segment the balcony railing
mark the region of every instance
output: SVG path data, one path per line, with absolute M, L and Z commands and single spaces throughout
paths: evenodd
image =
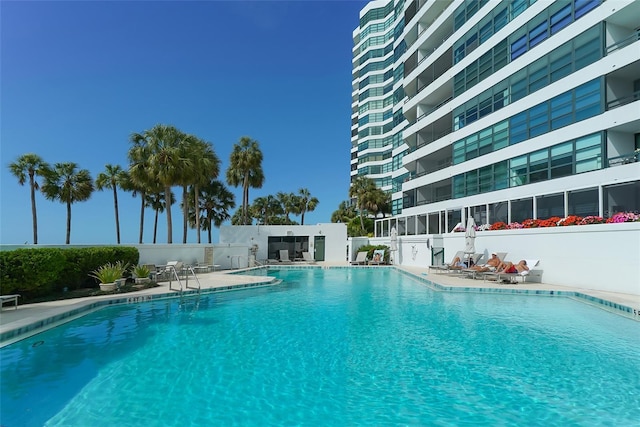
M 640 148 L 631 153 L 626 154 L 619 156 L 613 157 L 608 159 L 608 166 L 610 167 L 639 162 L 640 160 Z
M 607 55 L 613 52 L 629 45 L 636 41 L 640 40 L 640 29 L 626 38 L 618 42 L 611 45 L 606 48 L 606 53 Z
M 634 92 L 630 95 L 612 100 L 607 102 L 607 110 L 609 110 L 631 103 L 637 101 L 640 97 L 640 90 Z

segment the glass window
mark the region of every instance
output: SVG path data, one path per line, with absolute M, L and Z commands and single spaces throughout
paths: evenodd
M 523 35 L 512 43 L 511 44 L 511 60 L 513 61 L 514 60 L 523 54 L 527 51 L 527 44 L 526 35 Z
M 533 47 L 540 43 L 547 38 L 547 24 L 546 20 L 539 24 L 530 30 L 529 35 L 529 48 Z
M 540 135 L 549 131 L 548 102 L 543 103 L 533 107 L 529 111 L 529 137 L 532 138 L 536 136 Z
M 510 11 L 511 21 L 526 9 L 528 5 L 528 0 L 513 0 L 510 5 Z
M 571 175 L 573 171 L 573 142 L 568 142 L 551 147 L 551 169 L 550 173 L 551 179 Z
M 597 216 L 599 213 L 599 205 L 598 192 L 597 188 L 584 190 L 574 191 L 568 192 L 568 215 L 589 216 L 593 215 Z
M 601 0 L 575 0 L 575 10 L 574 15 L 576 20 L 583 16 L 587 13 L 595 8 L 599 5 Z
M 457 225 L 462 223 L 461 222 L 462 214 L 460 209 L 456 209 L 456 210 L 447 211 L 447 218 L 449 230 L 447 231 L 452 231 Z
M 510 79 L 510 91 L 511 103 L 523 98 L 527 95 L 527 83 L 526 68 L 513 75 Z
M 549 150 L 545 148 L 545 149 L 536 152 L 530 153 L 529 158 L 529 178 L 531 183 L 547 180 L 549 173 Z
M 486 22 L 482 22 L 480 25 L 479 36 L 480 40 L 480 44 L 484 43 L 485 42 L 490 38 L 493 33 L 493 25 L 491 21 L 486 18 L 485 19 Z
M 508 223 L 508 202 L 499 202 L 495 203 L 489 205 L 489 221 L 492 223 L 499 222 L 503 222 Z
M 521 222 L 527 219 L 533 218 L 533 198 L 527 198 L 525 199 L 513 200 L 511 203 L 511 222 Z
M 491 50 L 483 55 L 479 60 L 479 78 L 481 82 L 483 80 L 492 74 L 492 55 Z
M 508 123 L 507 119 L 493 126 L 493 146 L 494 150 L 506 147 L 509 143 Z
M 494 171 L 494 189 L 497 190 L 501 189 L 508 188 L 508 161 L 504 159 L 504 161 L 497 163 L 493 165 Z
M 488 128 L 483 130 L 479 134 L 479 138 L 478 149 L 479 155 L 484 155 L 489 153 L 493 151 L 492 148 L 492 144 L 493 140 L 492 135 L 492 128 Z
M 575 173 L 585 172 L 600 169 L 602 168 L 602 138 L 601 134 L 595 134 L 576 140 L 575 148 Z
M 571 73 L 572 69 L 571 43 L 567 43 L 550 53 L 550 78 L 551 82 L 557 81 Z
M 496 13 L 493 19 L 493 33 L 496 33 L 508 23 L 507 14 L 507 7 L 505 6 L 500 12 Z
M 563 28 L 567 26 L 572 22 L 571 9 L 572 9 L 570 3 L 551 16 L 550 22 L 551 26 L 551 34 L 554 34 Z
M 493 51 L 493 68 L 494 72 L 502 68 L 507 64 L 509 59 L 507 38 L 497 44 Z
M 492 103 L 493 105 L 491 93 L 490 92 L 483 95 L 485 97 L 484 99 L 480 99 L 479 108 L 479 118 L 481 118 L 491 113 L 492 111 Z
M 438 234 L 440 233 L 439 226 L 439 215 L 436 211 L 436 213 L 432 213 L 428 214 L 428 234 Z
M 474 158 L 478 156 L 478 134 L 475 134 L 465 139 L 466 145 L 465 149 L 466 153 L 466 160 L 469 160 Z
M 453 164 L 457 164 L 461 163 L 465 161 L 465 140 L 462 140 L 454 142 L 453 147 Z
M 461 175 L 454 176 L 453 179 L 453 198 L 460 198 L 465 196 L 465 179 L 464 174 L 459 174 Z
M 509 119 L 510 145 L 517 144 L 515 143 L 521 142 L 527 139 L 527 111 L 525 111 L 515 115 Z
M 477 105 L 475 105 L 467 109 L 466 114 L 465 121 L 465 125 L 472 123 L 478 119 L 478 110 Z
M 610 185 L 603 188 L 603 192 L 604 214 L 605 218 L 611 217 L 615 214 L 621 212 L 640 212 L 640 181 L 631 182 L 622 184 Z
M 543 57 L 537 61 L 529 67 L 529 94 L 530 94 L 541 88 L 546 86 L 548 83 L 549 75 L 547 69 L 547 63 L 546 58 Z
M 562 193 L 540 196 L 536 197 L 536 219 L 547 219 L 553 217 L 565 218 L 564 209 L 564 194 Z
M 600 103 L 601 105 L 600 82 L 599 78 L 579 86 L 575 90 L 575 120 L 576 122 L 596 115 L 601 112 Z
M 572 95 L 570 91 L 550 99 L 551 115 L 551 128 L 554 130 L 572 123 L 573 117 Z
M 485 166 L 487 167 L 480 168 L 478 177 L 479 183 L 479 189 L 480 193 L 485 193 L 493 190 L 493 166 Z
M 574 56 L 575 58 L 575 66 L 576 70 L 581 69 L 601 58 L 602 47 L 597 33 L 595 37 L 585 41 L 583 36 L 581 41 L 576 39 Z
M 527 155 L 522 155 L 524 156 L 517 157 L 510 160 L 510 170 L 509 174 L 510 178 L 510 182 L 509 186 L 514 187 L 526 184 L 528 183 L 528 168 Z
M 466 195 L 473 195 L 478 193 L 478 171 L 477 169 L 465 173 L 466 187 Z

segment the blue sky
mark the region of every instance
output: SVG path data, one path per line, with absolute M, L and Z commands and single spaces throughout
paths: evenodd
M 326 222 L 348 194 L 350 138 L 352 30 L 358 25 L 359 11 L 367 1 L 200 1 L 196 2 L 44 1 L 1 1 L 0 6 L 1 77 L 0 98 L 0 244 L 20 244 L 33 241 L 29 191 L 8 171 L 8 165 L 24 153 L 34 152 L 50 163 L 73 162 L 90 171 L 94 180 L 108 162 L 126 167 L 130 133 L 140 132 L 159 123 L 170 124 L 211 142 L 222 163 L 219 179 L 223 180 L 233 144 L 244 134 L 258 141 L 264 154 L 263 168 L 266 178 L 263 188 L 250 190 L 250 198 L 307 188 L 321 202 L 316 210 L 305 215 L 305 224 Z M 116 243 L 112 192 L 96 191 L 90 200 L 72 205 L 71 244 Z M 41 193 L 37 193 L 39 244 L 64 244 L 67 212 L 63 203 L 46 200 Z M 139 200 L 120 190 L 119 196 L 122 243 L 137 243 L 139 227 Z M 182 242 L 182 218 L 178 205 L 174 205 L 173 242 Z M 147 210 L 144 243 L 152 242 L 153 211 Z M 166 242 L 166 216 L 159 218 L 158 243 Z M 241 201 L 241 188 L 232 187 L 238 206 Z M 195 231 L 190 229 L 188 242 L 196 242 Z

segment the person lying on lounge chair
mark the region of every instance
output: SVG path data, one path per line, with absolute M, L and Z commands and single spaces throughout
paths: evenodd
M 498 273 L 521 273 L 524 271 L 530 270 L 529 269 L 525 260 L 520 260 L 517 265 L 510 262 L 505 262 L 504 267 L 501 271 L 498 271 Z
M 492 272 L 497 271 L 498 267 L 503 263 L 498 257 L 496 253 L 492 253 L 490 258 L 485 264 L 481 265 L 474 265 L 468 268 L 471 270 L 474 270 L 480 272 L 486 272 L 490 271 Z
M 452 262 L 449 266 L 450 269 L 464 269 L 469 268 L 474 265 L 473 264 L 473 260 L 471 257 L 467 260 L 461 260 L 459 256 L 458 258 L 457 255 L 452 261 Z

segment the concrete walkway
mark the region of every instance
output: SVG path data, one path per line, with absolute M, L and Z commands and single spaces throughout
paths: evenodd
M 16 311 L 13 306 L 3 307 L 0 313 L 0 340 L 3 345 L 24 337 L 24 334 L 39 332 L 43 327 L 51 327 L 84 315 L 87 311 L 110 302 L 114 303 L 139 302 L 164 297 L 179 296 L 179 291 L 169 290 L 169 282 L 161 282 L 159 287 L 151 288 L 129 293 L 97 296 L 19 305 Z M 551 291 L 583 294 L 603 301 L 628 307 L 635 311 L 629 317 L 640 321 L 640 295 L 634 295 L 600 291 L 539 283 L 525 283 L 514 285 L 506 285 L 465 278 L 455 274 L 430 274 L 427 268 L 398 266 L 396 268 L 445 288 L 458 288 L 462 291 L 471 291 L 475 288 L 489 290 L 503 291 L 509 289 L 524 291 Z M 253 286 L 269 286 L 274 278 L 266 276 L 255 276 L 239 274 L 231 274 L 227 271 L 197 274 L 202 290 L 216 289 L 247 285 Z M 320 263 L 314 267 L 346 266 L 348 264 L 326 264 Z M 386 268 L 384 267 L 363 267 L 367 268 Z M 173 281 L 173 288 L 178 285 Z M 194 285 L 191 279 L 189 285 Z

